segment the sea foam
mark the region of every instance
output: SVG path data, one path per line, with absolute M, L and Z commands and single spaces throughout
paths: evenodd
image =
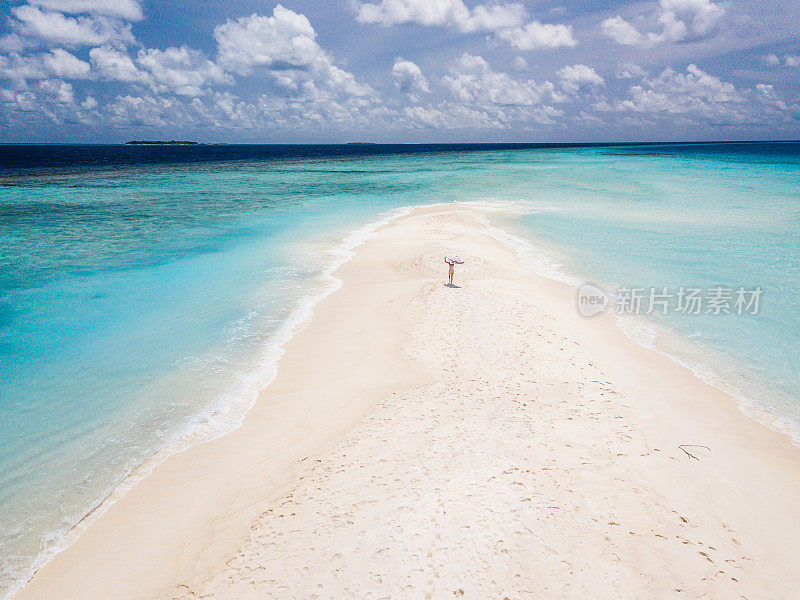
M 33 576 L 35 572 L 76 541 L 85 530 L 138 483 L 151 474 L 153 470 L 170 456 L 184 451 L 193 446 L 211 441 L 239 428 L 259 395 L 277 376 L 278 363 L 285 351 L 285 345 L 311 321 L 314 306 L 341 287 L 342 281 L 335 276 L 335 271 L 355 256 L 355 249 L 376 235 L 379 228 L 411 212 L 414 207 L 400 207 L 380 214 L 378 219 L 356 229 L 327 251 L 331 258 L 317 281 L 319 290 L 300 299 L 294 309 L 270 337 L 261 352 L 258 366 L 243 377 L 233 386 L 181 426 L 163 447 L 134 469 L 119 483 L 102 494 L 88 511 L 76 522 L 65 517 L 63 528 L 46 532 L 42 537 L 42 551 L 23 569 L 8 559 L 21 557 L 4 557 L 0 563 L 3 569 L 15 582 L 4 591 L 2 600 L 10 600 Z
M 786 436 L 796 445 L 800 446 L 800 421 L 777 414 L 768 401 L 759 400 L 755 395 L 746 393 L 723 376 L 713 367 L 703 361 L 700 357 L 708 354 L 705 348 L 642 315 L 615 315 L 617 325 L 627 337 L 642 347 L 659 353 L 691 371 L 701 381 L 720 390 L 732 398 L 743 413 L 773 430 Z M 565 271 L 563 260 L 559 260 L 557 253 L 541 243 L 515 235 L 495 225 L 481 211 L 473 213 L 486 234 L 513 249 L 520 259 L 522 264 L 542 277 L 568 285 L 577 289 L 586 282 Z M 477 208 L 484 212 L 488 209 L 502 215 L 517 215 L 531 212 L 524 202 L 490 201 L 486 203 L 475 202 L 461 203 L 466 206 Z M 669 340 L 673 342 L 670 346 L 681 346 L 683 351 L 669 350 L 663 340 Z

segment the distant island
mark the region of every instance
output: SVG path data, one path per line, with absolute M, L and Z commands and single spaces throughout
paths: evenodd
M 190 141 L 172 140 L 168 141 L 158 140 L 133 140 L 125 142 L 125 145 L 199 145 L 199 143 L 195 141 Z

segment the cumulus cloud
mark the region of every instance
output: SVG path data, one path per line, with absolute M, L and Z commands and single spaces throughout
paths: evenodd
M 52 97 L 58 102 L 62 104 L 74 104 L 74 92 L 71 84 L 62 80 L 44 80 L 39 83 L 39 88 L 44 94 Z
M 0 79 L 8 79 L 16 81 L 37 80 L 45 79 L 53 76 L 66 79 L 84 79 L 88 77 L 90 72 L 90 65 L 85 61 L 79 59 L 72 54 L 61 48 L 56 48 L 50 52 L 28 56 L 21 56 L 17 54 L 13 54 L 9 57 L 0 56 Z
M 702 70 L 694 64 L 690 64 L 683 73 L 667 67 L 655 78 L 644 78 L 640 84 L 631 86 L 626 98 L 612 103 L 597 102 L 594 107 L 601 111 L 613 111 L 638 115 L 648 119 L 671 119 L 690 124 L 711 124 L 715 126 L 733 126 L 756 122 L 777 122 L 785 120 L 787 105 L 777 94 L 773 86 L 768 84 L 758 84 L 752 89 L 737 89 L 733 84 Z
M 141 6 L 137 0 L 28 0 L 28 4 L 40 7 L 49 11 L 71 14 L 87 14 L 104 15 L 130 21 L 140 21 L 143 17 Z
M 316 32 L 305 16 L 277 5 L 272 16 L 253 15 L 224 23 L 216 27 L 213 33 L 218 45 L 218 63 L 241 74 L 248 74 L 252 72 L 253 67 L 265 67 L 275 70 L 308 69 L 324 54 L 316 41 Z
M 616 76 L 621 79 L 631 79 L 645 76 L 647 73 L 641 66 L 631 63 L 625 65 L 621 65 L 617 71 Z
M 227 69 L 243 75 L 248 75 L 259 69 L 271 76 L 274 90 L 279 95 L 311 99 L 329 98 L 339 95 L 355 97 L 365 97 L 374 93 L 368 85 L 358 83 L 352 74 L 336 66 L 329 55 L 316 43 L 316 32 L 305 16 L 277 4 L 272 16 L 253 15 L 235 20 L 230 20 L 214 29 L 214 36 L 218 45 L 218 64 Z
M 162 127 L 171 122 L 184 122 L 184 107 L 176 101 L 166 98 L 150 96 L 134 96 L 129 94 L 117 96 L 109 108 L 111 121 L 120 125 L 141 125 Z
M 521 27 L 503 29 L 497 32 L 498 37 L 505 40 L 517 48 L 523 50 L 531 50 L 541 48 L 573 47 L 578 44 L 573 35 L 571 27 L 561 24 L 543 24 L 537 21 L 533 21 Z
M 367 113 L 387 126 L 395 128 L 460 130 L 474 131 L 479 130 L 506 129 L 513 126 L 526 129 L 534 125 L 551 124 L 553 120 L 563 115 L 562 111 L 544 102 L 564 98 L 551 82 L 538 84 L 532 80 L 517 80 L 506 73 L 494 71 L 483 57 L 465 53 L 451 67 L 448 74 L 441 79 L 442 86 L 451 94 L 451 99 L 440 100 L 437 104 L 404 106 L 397 110 L 387 108 L 381 112 Z M 404 85 L 415 86 L 420 91 L 422 73 L 414 63 L 397 58 L 393 72 L 398 88 Z M 408 98 L 413 102 L 419 101 L 411 93 Z
M 530 130 L 545 124 L 551 124 L 564 113 L 550 106 L 520 107 L 511 110 L 492 107 L 465 106 L 458 103 L 444 101 L 434 106 L 407 106 L 393 116 L 391 123 L 396 127 L 407 129 L 455 130 L 474 132 L 479 131 L 495 131 L 514 127 L 520 130 Z
M 411 97 L 414 102 L 418 101 L 418 93 L 430 93 L 429 84 L 418 65 L 411 61 L 397 57 L 395 60 L 392 70 L 392 76 L 399 91 Z
M 800 55 L 793 55 L 787 54 L 783 56 L 783 60 L 774 53 L 763 55 L 760 59 L 766 67 L 777 67 L 783 64 L 783 66 L 792 68 L 800 66 Z
M 689 23 L 692 31 L 698 35 L 704 35 L 708 33 L 722 16 L 725 10 L 719 5 L 709 0 L 660 0 L 660 6 L 663 11 L 662 15 L 667 14 L 682 18 L 684 22 Z
M 124 82 L 140 82 L 144 80 L 144 75 L 137 67 L 129 55 L 125 52 L 109 46 L 105 46 L 97 48 L 93 48 L 89 53 L 91 64 L 95 71 L 103 78 Z
M 36 95 L 27 90 L 21 91 L 6 89 L 0 89 L 0 98 L 5 106 L 5 109 L 11 112 L 32 112 L 36 110 L 38 104 Z
M 619 16 L 605 19 L 601 24 L 602 31 L 605 36 L 622 45 L 635 45 L 639 44 L 644 40 L 644 36 L 630 23 Z
M 358 22 L 367 23 L 379 23 L 385 26 L 404 23 L 417 23 L 427 26 L 453 26 L 463 31 L 475 31 L 476 24 L 473 20 L 472 11 L 460 0 L 382 0 L 377 4 L 366 2 L 359 2 L 356 6 L 356 14 Z M 504 20 L 510 18 L 514 21 L 510 25 L 518 25 L 520 21 L 519 7 L 513 7 L 511 11 L 505 10 Z M 489 17 L 490 11 L 484 7 L 482 11 L 484 17 Z M 491 21 L 490 17 L 485 22 Z
M 506 73 L 492 71 L 485 58 L 465 53 L 458 59 L 448 75 L 443 78 L 442 82 L 459 101 L 487 105 L 530 105 L 539 104 L 546 95 L 552 93 L 554 86 L 548 82 L 537 84 L 533 80 L 523 81 L 516 80 Z
M 88 77 L 90 70 L 90 64 L 78 58 L 61 48 L 57 48 L 43 56 L 43 63 L 46 70 L 56 76 L 69 79 L 82 79 Z
M 444 102 L 436 106 L 406 106 L 398 116 L 401 123 L 406 127 L 424 129 L 435 129 L 454 130 L 458 129 L 481 130 L 505 127 L 505 123 L 483 110 Z
M 513 3 L 509 4 L 496 4 L 491 6 L 477 5 L 465 21 L 456 21 L 455 25 L 465 32 L 478 31 L 502 31 L 514 28 L 524 24 L 526 17 L 525 8 L 520 4 Z M 464 4 L 459 2 L 461 7 L 466 8 Z
M 618 15 L 604 20 L 601 24 L 602 34 L 619 44 L 631 46 L 636 45 L 651 46 L 662 43 L 679 42 L 692 39 L 700 39 L 710 34 L 725 12 L 722 6 L 709 0 L 660 0 L 657 8 L 650 18 L 659 29 L 644 34 L 633 24 Z
M 643 85 L 637 85 L 630 88 L 630 98 L 621 102 L 620 107 L 639 112 L 668 112 L 673 113 L 696 112 L 711 113 L 717 110 L 723 110 L 723 106 L 742 102 L 742 98 L 733 85 L 703 71 L 692 63 L 687 68 L 685 73 L 678 72 L 670 68 L 665 69 L 657 78 L 646 81 Z
M 164 50 L 152 49 L 138 51 L 137 63 L 141 69 L 147 72 L 150 85 L 156 91 L 173 91 L 180 95 L 196 96 L 204 94 L 203 88 L 216 84 L 233 84 L 232 78 L 222 70 L 220 66 L 210 60 L 200 51 L 181 46 L 168 48 Z
M 15 18 L 11 20 L 11 27 L 17 32 L 4 38 L 5 45 L 16 44 L 20 46 L 33 46 L 43 43 L 64 46 L 97 46 L 113 41 L 130 44 L 134 41 L 130 23 L 111 17 L 100 15 L 88 15 L 69 17 L 59 12 L 44 11 L 37 6 L 27 4 L 13 8 L 11 12 Z
M 576 65 L 566 66 L 559 70 L 557 74 L 561 81 L 563 88 L 567 91 L 574 94 L 583 86 L 601 86 L 605 84 L 604 78 L 597 74 L 595 70 L 586 65 L 580 64 L 574 64 Z
M 479 5 L 472 9 L 468 8 L 462 0 L 380 0 L 378 4 L 369 2 L 356 2 L 356 16 L 358 21 L 364 23 L 376 23 L 386 26 L 407 23 L 415 23 L 427 26 L 449 27 L 463 33 L 492 32 L 499 38 L 522 50 L 530 50 L 538 48 L 555 48 L 563 46 L 574 46 L 577 42 L 573 36 L 571 27 L 560 24 L 544 24 L 535 20 L 527 22 L 527 16 L 524 6 L 518 3 L 499 3 L 491 5 Z
M 787 105 L 777 94 L 772 84 L 757 84 L 755 88 L 760 98 L 768 103 L 771 107 L 781 111 L 787 110 Z
M 90 50 L 90 59 L 96 73 L 106 79 L 129 83 L 136 83 L 148 86 L 152 91 L 161 93 L 172 92 L 179 95 L 198 96 L 205 94 L 209 87 L 220 84 L 228 85 L 233 83 L 232 77 L 223 71 L 221 67 L 209 59 L 200 51 L 183 46 L 179 47 L 169 47 L 164 50 L 154 49 L 140 49 L 134 59 L 124 50 L 120 50 L 110 46 L 105 46 Z
M 32 122 L 106 124 L 167 130 L 176 127 L 218 128 L 222 131 L 287 132 L 349 131 L 368 138 L 371 131 L 423 129 L 472 132 L 506 130 L 506 137 L 527 130 L 546 134 L 615 125 L 622 131 L 663 124 L 669 132 L 677 124 L 691 124 L 691 131 L 717 131 L 720 125 L 797 122 L 798 104 L 780 98 L 788 81 L 762 68 L 757 85 L 735 85 L 694 65 L 649 72 L 621 58 L 616 69 L 598 73 L 590 64 L 560 64 L 552 75 L 530 78 L 531 66 L 551 74 L 549 61 L 527 61 L 515 51 L 575 46 L 576 40 L 569 25 L 539 23 L 525 8 L 532 4 L 509 0 L 430 0 L 355 0 L 356 19 L 389 27 L 406 22 L 474 35 L 477 43 L 496 47 L 497 70 L 474 50 L 444 63 L 443 72 L 425 69 L 404 57 L 395 57 L 390 70 L 374 75 L 398 90 L 389 103 L 381 102 L 377 92 L 336 62 L 321 45 L 314 27 L 304 15 L 277 5 L 272 12 L 227 20 L 214 29 L 215 52 L 205 53 L 185 45 L 149 49 L 133 39 L 131 24 L 143 18 L 140 0 L 29 0 L 9 10 L 8 32 L 0 42 L 0 95 L 0 122 L 6 131 L 32 130 Z M 650 0 L 599 23 L 605 36 L 620 44 L 647 48 L 662 43 L 691 41 L 713 35 L 723 18 L 723 3 L 712 0 Z M 787 68 L 800 66 L 800 57 L 786 53 L 790 46 L 759 59 L 788 77 L 794 74 Z
M 33 107 L 53 122 L 68 119 L 65 106 L 70 105 L 78 120 L 94 117 L 110 124 L 154 127 L 204 125 L 256 128 L 283 126 L 295 129 L 330 126 L 370 126 L 370 118 L 384 118 L 374 90 L 337 65 L 316 41 L 316 33 L 306 17 L 278 5 L 270 16 L 253 15 L 220 24 L 213 33 L 218 47 L 216 61 L 189 46 L 132 49 L 127 42 L 133 39 L 105 35 L 96 23 L 123 23 L 122 18 L 134 19 L 141 13 L 138 2 L 121 0 L 115 5 L 102 0 L 90 4 L 81 0 L 29 0 L 18 17 L 18 30 L 22 36 L 22 21 L 29 15 L 46 18 L 63 28 L 48 30 L 49 43 L 66 46 L 90 43 L 89 62 L 82 61 L 62 47 L 45 54 L 0 56 L 1 79 L 6 78 L 22 90 L 30 79 L 41 81 L 32 96 L 5 90 L 3 104 L 20 114 L 24 107 Z M 80 78 L 123 83 L 129 88 L 106 103 L 88 95 L 78 104 L 71 84 L 63 80 Z M 216 88 L 234 84 L 234 75 L 264 77 L 257 100 L 244 101 L 232 94 L 218 92 Z M 399 62 L 394 74 L 399 84 L 418 93 L 429 91 L 428 82 L 412 62 Z M 77 35 L 74 29 L 86 25 L 95 37 Z M 43 24 L 38 40 L 45 36 Z M 23 35 L 33 36 L 33 28 Z

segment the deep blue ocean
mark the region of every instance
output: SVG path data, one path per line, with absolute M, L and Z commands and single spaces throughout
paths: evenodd
M 619 325 L 638 342 L 668 354 L 734 395 L 745 411 L 790 434 L 800 432 L 800 319 L 800 143 L 723 144 L 422 146 L 349 145 L 327 146 L 0 146 L 0 598 L 14 590 L 39 565 L 70 540 L 73 527 L 115 489 L 167 453 L 229 431 L 241 420 L 258 391 L 272 379 L 283 342 L 308 315 L 312 302 L 337 287 L 330 273 L 377 222 L 405 207 L 434 203 L 491 202 L 508 210 L 491 223 L 506 233 L 533 269 L 576 285 L 589 281 L 611 290 L 621 288 L 761 289 L 758 313 L 623 315 Z

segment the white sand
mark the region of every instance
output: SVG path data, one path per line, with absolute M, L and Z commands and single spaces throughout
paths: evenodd
M 510 598 L 721 598 L 794 598 L 800 588 L 800 451 L 784 438 L 743 415 L 729 397 L 697 380 L 689 371 L 627 339 L 607 316 L 583 320 L 574 309 L 574 290 L 522 269 L 513 251 L 484 234 L 467 207 L 418 209 L 384 228 L 338 271 L 345 285 L 320 304 L 310 327 L 291 340 L 277 377 L 236 432 L 168 459 L 35 577 L 18 598 L 280 598 Z M 444 253 L 457 253 L 467 264 L 456 268 L 456 288 L 445 287 Z M 699 460 L 684 454 L 679 444 L 700 444 L 710 449 L 688 448 Z

